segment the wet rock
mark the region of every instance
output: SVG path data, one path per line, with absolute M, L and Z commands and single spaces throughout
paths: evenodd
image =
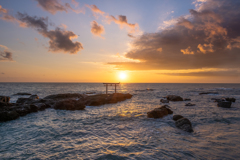
M 220 94 L 217 92 L 203 92 L 199 93 L 199 95 L 208 94 Z
M 30 93 L 20 92 L 16 94 L 13 95 L 32 95 Z
M 0 112 L 0 122 L 3 122 L 13 120 L 18 118 L 19 116 L 19 114 L 15 111 L 2 111 L 4 112 Z
M 160 102 L 163 103 L 169 103 L 169 100 L 165 99 L 161 99 Z
M 13 106 L 13 104 L 11 103 L 4 102 L 0 102 L 0 109 L 2 107 L 9 106 Z
M 177 119 L 179 120 L 175 121 L 175 126 L 178 128 L 187 132 L 193 132 L 192 125 L 190 121 L 186 118 L 180 118 L 182 119 Z
M 19 99 L 15 102 L 21 104 L 28 102 L 33 100 L 32 99 L 26 98 L 17 98 Z
M 42 111 L 46 109 L 46 108 L 50 108 L 51 106 L 47 104 L 43 103 L 36 103 L 33 105 L 37 106 L 38 111 Z
M 54 109 L 67 110 L 84 110 L 85 108 L 85 106 L 83 102 L 81 101 L 74 100 L 68 99 L 67 100 L 63 100 L 56 103 L 54 107 Z
M 63 99 L 78 98 L 84 98 L 84 95 L 76 93 L 68 93 L 64 94 L 59 94 L 46 96 L 46 97 L 42 99 L 46 99 L 59 100 Z
M 174 121 L 177 121 L 178 119 L 185 118 L 183 116 L 179 115 L 174 115 L 173 118 Z
M 191 101 L 191 99 L 185 98 L 184 101 Z
M 4 102 L 8 103 L 10 101 L 10 97 L 6 96 L 0 96 L 0 102 Z
M 28 98 L 34 100 L 35 100 L 39 99 L 38 95 L 32 95 Z
M 225 98 L 225 100 L 231 102 L 235 102 L 237 100 L 234 98 Z
M 195 106 L 195 104 L 190 103 L 186 103 L 188 104 L 185 104 L 185 106 Z
M 232 102 L 226 101 L 221 101 L 223 102 L 218 102 L 217 106 L 220 107 L 227 108 L 231 108 L 231 106 Z
M 167 98 L 167 100 L 172 101 L 183 101 L 183 98 L 179 96 L 173 95 L 169 95 L 165 98 Z
M 115 103 L 126 100 L 126 99 L 130 99 L 132 96 L 131 94 L 115 93 L 113 94 L 101 94 L 89 96 L 86 97 L 84 101 L 85 103 L 85 105 L 90 106 L 97 106 L 106 104 Z
M 14 106 L 9 109 L 14 110 L 21 116 L 24 116 L 30 113 L 34 112 L 38 112 L 38 110 L 37 106 L 33 105 L 25 104 L 24 105 Z
M 162 106 L 158 108 L 156 108 L 153 110 L 149 112 L 147 112 L 147 117 L 150 118 L 161 118 L 169 114 L 171 114 L 174 112 L 168 108 L 167 107 L 169 106 L 166 105 L 164 106 Z

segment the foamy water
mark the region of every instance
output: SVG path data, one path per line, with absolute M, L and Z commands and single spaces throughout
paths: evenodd
M 98 107 L 87 106 L 84 111 L 69 111 L 49 109 L 36 113 L 32 113 L 18 119 L 12 121 L 0 123 L 0 159 L 109 159 L 216 159 L 240 159 L 240 155 L 239 151 L 240 145 L 240 84 L 121 84 L 118 91 L 125 93 L 129 93 L 134 95 L 131 99 L 115 104 L 109 104 Z M 51 94 L 64 93 L 84 93 L 88 92 L 105 93 L 105 87 L 101 84 L 78 84 L 56 83 L 0 83 L 0 95 L 11 96 L 11 102 L 15 102 L 19 96 L 12 96 L 18 92 L 28 92 L 33 94 L 37 94 L 41 98 Z M 187 107 L 184 102 L 170 102 L 169 105 L 175 114 L 181 114 L 192 122 L 194 133 L 187 133 L 176 128 L 171 114 L 161 119 L 151 119 L 147 118 L 146 113 L 155 108 L 161 106 L 160 99 L 169 94 L 173 94 L 192 99 L 191 103 L 195 103 L 196 106 Z M 237 99 L 231 108 L 219 108 L 210 98 L 233 97 Z M 198 95 L 202 91 L 214 91 L 220 93 L 211 95 Z M 153 91 L 146 91 L 147 88 L 154 89 Z

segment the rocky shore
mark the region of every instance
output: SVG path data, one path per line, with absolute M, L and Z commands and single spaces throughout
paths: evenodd
M 36 95 L 32 95 L 28 98 L 18 98 L 17 102 L 15 103 L 9 103 L 10 99 L 10 97 L 6 96 L 0 96 L 0 122 L 8 121 L 16 119 L 20 117 L 20 116 L 24 116 L 30 113 L 41 111 L 45 110 L 47 108 L 51 108 L 63 110 L 84 110 L 86 105 L 87 106 L 98 106 L 106 104 L 115 103 L 123 101 L 132 98 L 132 94 L 113 93 L 115 94 L 102 94 L 87 96 L 89 95 L 74 93 L 65 93 L 67 94 L 62 94 L 50 95 L 41 99 Z M 24 95 L 18 93 L 17 95 Z

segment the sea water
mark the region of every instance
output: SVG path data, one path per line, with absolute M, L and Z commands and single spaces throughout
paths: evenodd
M 117 88 L 117 92 L 133 94 L 132 98 L 125 101 L 114 104 L 108 104 L 100 106 L 86 106 L 86 110 L 72 111 L 48 109 L 34 113 L 29 114 L 12 121 L 4 122 L 0 123 L 0 159 L 105 159 L 208 159 L 240 159 L 240 84 L 136 84 L 122 84 Z M 11 96 L 11 102 L 16 102 L 17 98 L 26 96 L 19 96 L 13 95 L 19 92 L 28 92 L 32 94 L 36 94 L 41 98 L 51 94 L 68 93 L 78 93 L 95 92 L 96 94 L 105 93 L 105 87 L 100 83 L 0 83 L 0 95 Z M 179 114 L 189 119 L 192 123 L 194 132 L 192 133 L 184 132 L 176 127 L 171 115 L 158 119 L 147 118 L 147 112 L 157 107 L 161 107 L 160 99 L 170 94 L 178 95 L 184 98 L 190 98 L 192 103 L 196 104 L 196 106 L 185 106 L 186 102 L 170 102 L 169 105 L 173 111 L 173 114 Z M 221 108 L 210 98 L 221 98 L 224 97 L 232 97 L 236 98 L 236 102 L 232 104 L 232 108 Z M 218 94 L 202 95 L 198 94 L 203 91 L 218 92 Z M 110 92 L 115 91 L 110 86 Z

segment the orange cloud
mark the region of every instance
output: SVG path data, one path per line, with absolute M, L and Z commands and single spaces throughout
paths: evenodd
M 91 30 L 92 34 L 93 34 L 102 38 L 104 37 L 101 36 L 104 32 L 105 31 L 103 26 L 98 24 L 96 21 L 92 21 L 91 24 Z

